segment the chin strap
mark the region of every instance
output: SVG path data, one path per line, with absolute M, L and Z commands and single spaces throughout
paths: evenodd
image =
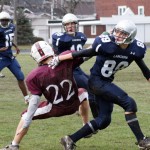
M 70 36 L 75 36 L 75 32 L 67 32 L 67 34 L 72 35 Z

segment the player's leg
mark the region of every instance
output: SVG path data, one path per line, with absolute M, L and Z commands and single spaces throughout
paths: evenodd
M 1 72 L 3 68 L 7 67 L 10 63 L 8 58 L 2 57 L 2 59 L 0 59 L 0 78 L 4 78 L 6 76 Z
M 79 107 L 79 112 L 82 118 L 83 125 L 87 123 L 89 120 L 89 105 L 88 100 L 84 100 L 80 106 Z
M 19 150 L 19 145 L 21 141 L 26 134 L 29 128 L 30 127 L 26 128 L 23 129 L 24 121 L 26 119 L 27 115 L 27 109 L 24 111 L 23 111 L 21 120 L 20 121 L 16 130 L 16 132 L 13 140 L 11 144 L 2 149 L 0 149 L 1 150 Z M 46 101 L 41 101 L 39 104 L 37 109 L 32 119 L 34 120 L 39 119 L 43 119 L 48 118 L 54 114 L 51 113 L 52 105 L 53 104 L 51 104 Z
M 80 129 L 74 133 L 68 136 L 66 136 L 62 138 L 61 139 L 61 143 L 65 149 L 67 145 L 68 147 L 73 148 L 70 150 L 74 150 L 75 146 L 75 143 L 82 138 L 87 137 L 85 136 L 89 135 L 98 130 L 101 129 L 101 130 L 105 128 L 110 124 L 111 120 L 111 115 L 113 108 L 113 104 L 109 102 L 105 101 L 100 97 L 102 96 L 96 96 L 97 99 L 98 97 L 99 107 L 100 107 L 99 112 L 99 116 L 93 120 L 90 121 L 86 124 Z
M 21 90 L 24 97 L 28 95 L 26 86 L 24 80 L 18 80 L 18 85 Z
M 28 128 L 24 128 L 22 131 L 22 128 L 24 123 L 24 119 L 21 118 L 21 119 L 16 130 L 16 132 L 14 138 L 12 142 L 12 145 L 19 145 L 22 139 L 26 134 L 29 128 L 28 126 Z
M 87 99 L 88 95 L 86 90 L 82 88 L 79 88 L 78 90 L 79 98 L 81 103 L 79 107 L 79 112 L 81 116 L 83 124 L 83 127 L 87 122 L 88 124 L 89 118 L 89 103 Z M 88 135 L 83 138 L 89 138 L 93 135 L 91 134 Z
M 22 129 L 24 122 L 24 121 L 21 117 L 21 119 L 16 130 L 16 132 L 13 140 L 10 145 L 9 145 L 4 148 L 0 149 L 1 150 L 19 150 L 19 145 L 22 139 L 26 134 L 28 130 L 28 128 L 23 129 L 23 131 L 19 134 L 18 134 Z
M 88 98 L 88 94 L 86 90 L 82 88 L 79 88 L 78 91 L 78 96 L 80 101 L 79 112 L 81 116 L 83 124 L 83 125 L 87 123 L 89 120 L 89 104 L 87 98 Z
M 88 92 L 88 96 L 89 104 L 92 114 L 93 118 L 96 118 L 98 115 L 98 106 L 95 99 L 94 94 L 93 94 L 90 92 L 88 84 L 89 76 L 87 75 L 79 68 L 80 69 L 75 69 L 73 73 L 74 73 L 74 77 L 77 84 L 78 88 L 83 88 L 87 90 Z
M 27 89 L 24 81 L 24 75 L 22 71 L 21 72 L 21 67 L 16 59 L 13 59 L 12 62 L 8 67 L 9 69 L 14 75 L 16 77 L 18 81 L 18 85 L 21 90 L 24 97 L 28 95 Z
M 130 98 L 126 92 L 125 92 L 120 88 L 114 84 L 106 81 L 99 81 L 99 78 L 93 77 L 95 78 L 91 78 L 90 81 L 91 82 L 90 87 L 93 91 L 96 94 L 104 97 L 105 101 L 109 101 L 109 102 L 117 104 L 122 107 L 125 111 L 125 117 L 126 121 L 137 140 L 139 147 L 143 147 L 143 149 L 146 148 L 150 148 L 150 138 L 146 138 L 142 132 L 142 131 L 139 124 L 138 119 L 136 115 L 137 107 L 135 101 L 131 97 Z M 98 83 L 100 84 L 95 84 Z

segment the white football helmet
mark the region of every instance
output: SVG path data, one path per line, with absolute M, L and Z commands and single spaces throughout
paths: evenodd
M 76 26 L 75 32 L 77 32 L 79 27 L 78 19 L 74 14 L 70 13 L 69 13 L 65 15 L 62 20 L 62 24 L 64 28 L 64 29 L 67 33 L 66 26 L 66 24 L 69 23 L 73 22 L 77 25 Z
M 11 16 L 6 12 L 1 12 L 0 15 L 0 26 L 4 28 L 7 28 L 11 22 Z
M 123 20 L 119 22 L 118 22 L 114 29 L 113 28 L 113 33 L 112 33 L 116 40 L 116 42 L 115 40 L 116 44 L 129 44 L 133 42 L 137 33 L 137 28 L 136 26 L 132 21 L 128 20 Z M 117 38 L 116 34 L 118 33 L 116 32 L 121 32 L 123 37 L 124 37 L 122 41 L 119 41 L 115 38 Z
M 38 63 L 39 63 L 50 56 L 54 56 L 55 55 L 53 49 L 52 48 L 47 42 L 43 41 L 39 41 L 35 43 L 34 43 L 32 47 L 31 48 L 31 54 L 30 52 L 31 58 L 32 56 L 34 60 Z

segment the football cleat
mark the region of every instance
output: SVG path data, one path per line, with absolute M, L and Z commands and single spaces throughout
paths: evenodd
M 138 143 L 138 146 L 140 150 L 150 150 L 150 137 L 144 137 L 142 141 L 141 139 Z
M 16 146 L 9 144 L 11 145 L 9 145 L 4 148 L 0 149 L 1 150 L 19 150 L 19 146 L 18 145 L 14 145 Z
M 5 74 L 4 76 L 1 72 L 0 74 L 0 78 L 4 78 L 5 76 Z
M 60 143 L 63 145 L 64 149 L 65 150 L 75 150 L 76 149 L 76 145 L 75 144 L 69 136 L 66 136 L 62 138 L 61 139 Z

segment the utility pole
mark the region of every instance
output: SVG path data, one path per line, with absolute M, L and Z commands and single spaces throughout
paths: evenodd
M 52 0 L 51 7 L 51 20 L 55 19 L 54 18 L 54 14 L 53 9 L 54 11 L 54 0 Z
M 17 2 L 16 1 L 18 0 L 14 0 L 14 18 L 13 22 L 14 20 L 15 29 L 14 42 L 16 45 L 17 43 Z
M 5 0 L 1 0 L 1 5 L 0 12 L 2 12 L 3 11 L 4 1 Z

